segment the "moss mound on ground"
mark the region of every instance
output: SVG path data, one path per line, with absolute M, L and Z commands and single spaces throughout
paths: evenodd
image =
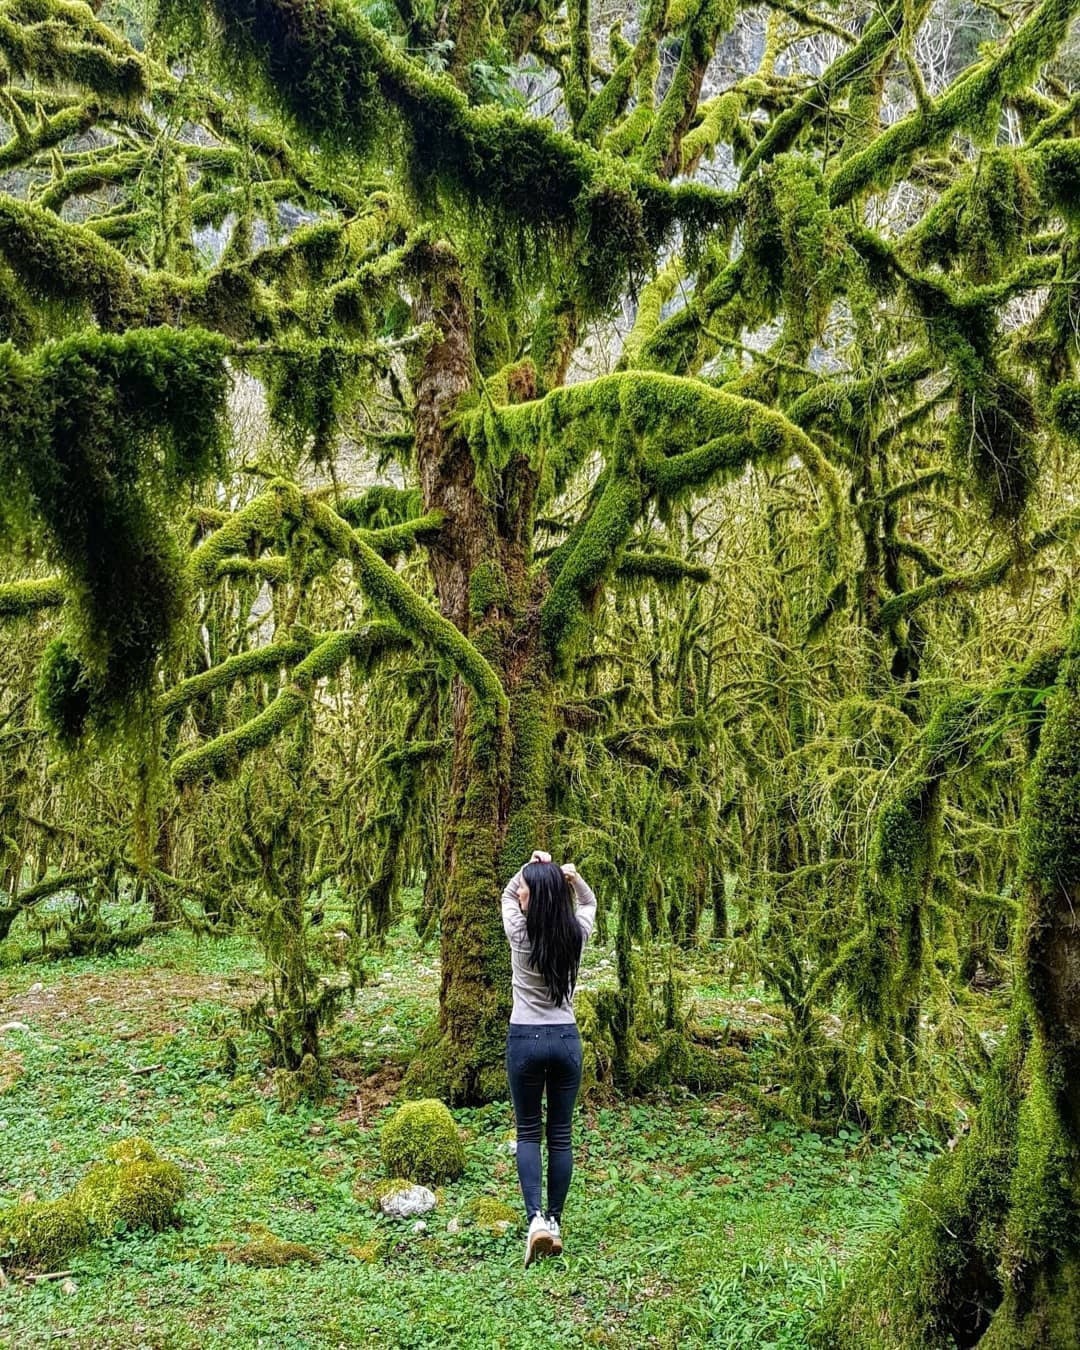
M 440 1101 L 431 1098 L 404 1103 L 383 1126 L 380 1139 L 382 1161 L 388 1176 L 407 1178 L 411 1181 L 435 1184 L 460 1177 L 465 1165 L 464 1149 L 457 1127 L 447 1107 Z
M 83 1211 L 70 1194 L 51 1201 L 22 1201 L 0 1215 L 0 1249 L 4 1254 L 4 1263 L 19 1268 L 50 1270 L 62 1265 L 71 1254 L 87 1244 L 91 1239 L 90 1225 Z
M 493 1197 L 487 1196 L 477 1196 L 472 1199 L 467 1210 L 468 1216 L 477 1226 L 497 1235 L 502 1235 L 518 1225 L 521 1217 L 518 1210 Z
M 95 1165 L 71 1191 L 51 1201 L 24 1200 L 0 1213 L 0 1253 L 9 1264 L 22 1268 L 50 1269 L 99 1236 L 108 1236 L 119 1229 L 159 1231 L 173 1222 L 186 1185 L 177 1165 L 160 1159 L 145 1139 L 133 1138 L 110 1146 L 106 1160 Z
M 295 1263 L 318 1264 L 322 1258 L 307 1245 L 282 1239 L 263 1225 L 251 1224 L 248 1240 L 242 1243 L 226 1243 L 215 1246 L 214 1250 L 223 1252 L 230 1262 L 257 1268 L 276 1268 Z

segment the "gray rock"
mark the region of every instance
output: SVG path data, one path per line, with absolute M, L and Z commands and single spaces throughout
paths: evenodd
M 458 1235 L 461 1231 L 461 1222 L 456 1216 L 448 1222 L 446 1230 L 449 1235 Z
M 380 1207 L 383 1213 L 390 1217 L 406 1219 L 415 1217 L 428 1212 L 434 1208 L 437 1202 L 434 1193 L 429 1189 L 421 1185 L 414 1185 L 388 1193 L 381 1198 Z

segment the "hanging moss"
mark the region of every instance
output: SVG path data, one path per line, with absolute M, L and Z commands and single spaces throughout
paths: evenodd
M 1066 383 L 1059 386 L 1054 392 L 1050 407 L 1050 414 L 1059 431 L 1074 442 L 1080 443 L 1080 383 Z
M 750 322 L 764 322 L 783 312 L 786 339 L 802 353 L 820 333 L 840 275 L 842 239 L 832 220 L 824 180 L 818 167 L 807 157 L 785 154 L 748 184 L 744 222 L 743 293 L 751 305 Z
M 977 283 L 992 281 L 1000 277 L 1022 256 L 1036 203 L 1030 177 L 1020 158 L 1014 153 L 1002 150 L 986 154 L 978 164 L 974 180 L 966 196 L 956 226 L 957 247 L 966 258 L 969 279 Z
M 84 740 L 94 707 L 94 689 L 90 674 L 66 640 L 59 637 L 50 643 L 43 654 L 36 691 L 38 711 L 46 728 L 64 750 L 73 750 Z
M 1037 413 L 1030 394 L 1018 381 L 999 375 L 983 381 L 975 388 L 960 386 L 955 413 L 950 428 L 950 445 L 956 460 L 968 469 L 973 483 L 993 519 L 1015 523 L 1022 516 L 1038 481 L 1039 470 L 1036 435 L 1039 425 Z
M 341 431 L 341 417 L 354 403 L 367 363 L 357 351 L 332 342 L 312 342 L 291 350 L 286 358 L 268 362 L 266 384 L 269 416 L 290 440 L 306 450 L 315 465 L 325 465 L 333 461 Z
M 945 774 L 957 772 L 968 760 L 981 723 L 981 696 L 965 691 L 940 705 L 924 732 L 920 759 L 910 784 L 896 793 L 880 812 L 859 897 L 866 926 L 846 975 L 850 993 L 873 1035 L 874 1055 L 864 1066 L 865 1104 L 877 1128 L 888 1130 L 896 1124 L 895 1076 L 917 1064 L 915 1049 L 919 1036 L 919 1019 L 924 980 L 932 952 L 941 839 L 941 789 Z
M 137 330 L 118 338 L 91 334 L 44 346 L 31 361 L 23 361 L 8 347 L 1 356 L 10 377 L 7 400 L 0 398 L 0 513 L 23 529 L 42 523 L 50 552 L 64 568 L 69 587 L 67 644 L 52 647 L 43 668 L 41 691 L 47 719 L 69 740 L 90 715 L 104 727 L 130 710 L 147 687 L 155 662 L 175 640 L 185 615 L 185 578 L 178 547 L 168 525 L 168 502 L 183 485 L 198 482 L 218 464 L 223 447 L 227 382 L 221 341 L 205 333 Z
M 632 175 L 544 123 L 493 105 L 474 108 L 452 82 L 401 53 L 357 11 L 336 0 L 304 5 L 292 0 L 244 0 L 244 4 L 212 4 L 216 24 L 208 24 L 206 10 L 197 0 L 171 0 L 161 7 L 162 25 L 188 46 L 225 50 L 231 75 L 241 66 L 265 100 L 283 109 L 308 134 L 366 160 L 375 146 L 396 148 L 407 165 L 415 197 L 432 213 L 452 207 L 474 219 L 487 238 L 503 236 L 506 250 L 517 250 L 519 265 L 548 266 L 550 244 L 576 236 L 581 242 L 581 281 L 590 304 L 600 308 L 613 301 L 637 250 L 626 245 L 639 237 L 654 248 L 681 220 L 696 227 L 725 209 L 724 197 L 704 189 L 674 191 L 642 174 L 639 200 Z

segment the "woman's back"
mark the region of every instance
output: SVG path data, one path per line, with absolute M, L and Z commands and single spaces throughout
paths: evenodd
M 520 869 L 504 889 L 501 903 L 504 929 L 511 946 L 513 1005 L 510 1021 L 514 1024 L 539 1025 L 557 1025 L 575 1021 L 573 1006 L 573 988 L 561 1004 L 553 999 L 544 975 L 532 965 L 533 949 L 529 936 L 526 913 L 522 911 L 520 897 L 525 869 Z M 586 883 L 575 872 L 567 877 L 576 902 L 576 920 L 581 933 L 581 947 L 585 944 L 594 926 L 596 910 L 596 897 Z

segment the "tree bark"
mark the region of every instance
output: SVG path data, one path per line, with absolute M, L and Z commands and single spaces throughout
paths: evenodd
M 511 705 L 508 727 L 457 678 L 453 690 L 453 757 L 440 912 L 441 981 L 438 1022 L 427 1033 L 408 1073 L 407 1088 L 454 1102 L 477 1102 L 505 1096 L 504 1044 L 510 1009 L 509 960 L 498 901 L 505 879 L 543 841 L 554 719 L 551 673 L 540 642 L 538 586 L 529 573 L 536 474 L 524 460 L 508 465 L 494 486 L 480 483 L 469 446 L 454 428 L 450 416 L 472 384 L 471 305 L 458 263 L 448 246 L 433 245 L 423 255 L 416 319 L 436 326 L 441 336 L 430 348 L 416 387 L 415 440 L 425 510 L 441 510 L 446 523 L 430 555 L 440 611 L 477 647 L 499 675 Z

